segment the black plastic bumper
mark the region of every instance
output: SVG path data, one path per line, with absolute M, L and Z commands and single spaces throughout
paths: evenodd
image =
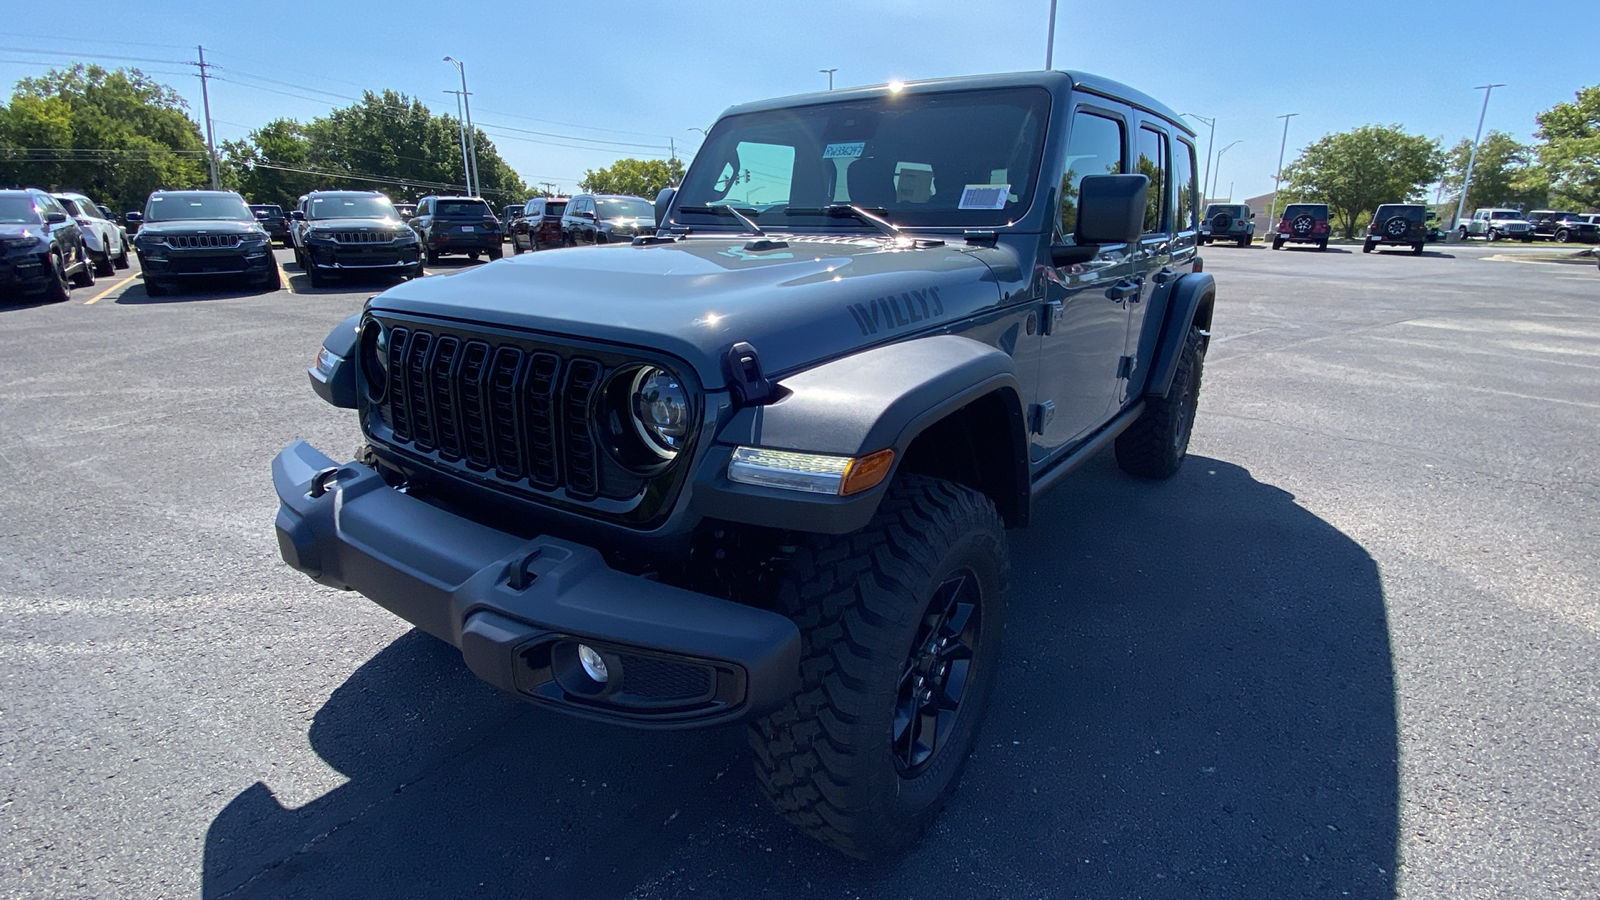
M 459 648 L 470 670 L 490 684 L 568 713 L 649 728 L 678 728 L 708 725 L 771 709 L 793 694 L 799 683 L 800 638 L 795 623 L 780 615 L 680 589 L 610 569 L 596 549 L 549 537 L 522 538 L 467 520 L 389 487 L 373 469 L 353 463 L 342 466 L 304 442 L 295 442 L 273 460 L 273 480 L 281 504 L 275 523 L 283 559 L 321 584 L 359 591 L 395 614 Z M 577 655 L 580 643 L 598 652 L 610 676 L 604 684 L 587 675 Z

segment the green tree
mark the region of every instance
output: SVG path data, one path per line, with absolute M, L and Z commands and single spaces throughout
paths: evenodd
M 652 200 L 661 189 L 680 183 L 685 171 L 682 161 L 675 158 L 667 160 L 644 160 L 632 158 L 623 158 L 615 161 L 611 166 L 597 170 L 587 170 L 579 186 L 586 192 L 634 195 Z
M 1543 141 L 1537 148 L 1539 162 L 1549 179 L 1553 199 L 1557 204 L 1585 209 L 1600 209 L 1600 85 L 1583 88 L 1576 93 L 1574 103 L 1560 103 L 1536 116 L 1539 127 L 1535 135 Z
M 1504 132 L 1492 131 L 1481 140 L 1476 158 L 1472 165 L 1472 181 L 1465 206 L 1467 212 L 1480 207 L 1536 207 L 1545 203 L 1550 190 L 1541 169 L 1536 165 L 1533 148 L 1520 143 Z M 1446 154 L 1446 167 L 1441 183 L 1446 193 L 1453 197 L 1449 212 L 1453 217 L 1471 155 L 1472 141 L 1464 138 Z
M 15 182 L 53 190 L 80 190 L 120 211 L 141 208 L 150 191 L 162 187 L 200 187 L 209 183 L 205 149 L 198 125 L 187 115 L 187 105 L 175 91 L 134 69 L 108 70 L 98 66 L 80 64 L 19 81 L 9 103 L 0 109 L 0 182 Z
M 1383 203 L 1419 200 L 1425 188 L 1439 179 L 1445 167 L 1438 140 L 1405 133 L 1399 126 L 1368 125 L 1350 131 L 1327 135 L 1307 147 L 1294 162 L 1284 168 L 1283 177 L 1287 186 L 1281 199 L 1326 202 L 1345 236 L 1351 238 L 1366 216 Z

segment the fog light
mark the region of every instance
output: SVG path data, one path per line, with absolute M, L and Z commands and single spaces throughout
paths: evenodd
M 595 681 L 601 684 L 608 682 L 609 674 L 606 664 L 600 653 L 587 645 L 579 644 L 578 649 L 578 654 L 581 665 L 586 674 Z

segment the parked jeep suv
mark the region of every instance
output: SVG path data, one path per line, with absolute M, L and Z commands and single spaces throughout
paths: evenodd
M 219 191 L 154 191 L 147 200 L 141 227 L 134 241 L 147 293 L 152 296 L 165 295 L 177 282 L 231 275 L 268 291 L 281 289 L 281 273 L 273 256 L 269 235 L 238 193 Z
M 1198 258 L 1193 135 L 1170 108 L 1119 83 L 1076 73 L 1030 72 L 840 90 L 732 108 L 712 127 L 680 187 L 656 198 L 662 228 L 612 251 L 546 253 L 388 289 L 326 337 L 309 377 L 326 401 L 354 411 L 367 443 L 343 464 L 298 441 L 274 460 L 278 544 L 286 562 L 324 585 L 355 590 L 462 651 L 466 666 L 486 681 L 544 708 L 639 728 L 673 729 L 747 720 L 759 785 L 786 818 L 843 852 L 864 857 L 893 852 L 916 840 L 956 785 L 999 671 L 1008 582 L 1007 528 L 1027 525 L 1042 493 L 1106 448 L 1127 473 L 1169 478 L 1184 461 L 1198 399 L 1216 288 Z
M 403 222 L 387 196 L 376 191 L 318 191 L 308 194 L 302 210 L 297 210 L 294 219 L 294 247 L 297 261 L 315 287 L 322 287 L 335 277 L 358 274 L 387 274 L 404 277 L 420 277 L 423 273 L 420 241 L 416 233 Z
M 408 223 L 421 240 L 427 264 L 437 264 L 441 256 L 449 254 L 463 254 L 474 260 L 485 254 L 490 260 L 500 259 L 503 253 L 501 223 L 483 198 L 458 196 L 426 196 L 418 201 L 417 210 Z
M 1433 216 L 1422 204 L 1384 204 L 1379 206 L 1367 227 L 1362 253 L 1370 253 L 1379 246 L 1392 245 L 1410 246 L 1414 255 L 1421 255 L 1429 238 L 1429 220 Z
M 92 286 L 94 282 L 93 262 L 81 227 L 54 197 L 35 189 L 0 190 L 0 299 L 13 299 L 13 295 L 41 291 L 48 300 L 61 301 L 68 299 L 72 286 Z
M 637 235 L 654 233 L 655 227 L 655 211 L 650 201 L 635 196 L 582 194 L 573 197 L 563 210 L 561 227 L 565 243 L 569 246 L 587 244 L 630 243 Z
M 1473 237 L 1480 237 L 1492 242 L 1507 238 L 1516 238 L 1526 243 L 1533 241 L 1533 227 L 1518 210 L 1502 208 L 1481 208 L 1476 210 L 1470 220 L 1458 223 L 1458 231 L 1461 241 Z
M 1527 219 L 1536 238 L 1548 239 L 1561 243 L 1576 242 L 1593 243 L 1600 239 L 1600 227 L 1583 216 L 1576 213 L 1552 210 L 1535 210 L 1527 214 Z
M 569 199 L 564 197 L 541 197 L 528 200 L 525 205 L 523 215 L 514 222 L 511 232 L 512 253 L 520 253 L 524 248 L 533 251 L 563 245 L 562 216 Z
M 1209 204 L 1200 225 L 1200 243 L 1204 245 L 1219 241 L 1231 241 L 1242 247 L 1248 247 L 1254 239 L 1254 214 L 1246 204 Z
M 1276 227 L 1272 242 L 1272 249 L 1279 250 L 1285 243 L 1304 243 L 1316 245 L 1319 250 L 1326 251 L 1330 232 L 1329 209 L 1324 203 L 1292 203 L 1287 205 Z

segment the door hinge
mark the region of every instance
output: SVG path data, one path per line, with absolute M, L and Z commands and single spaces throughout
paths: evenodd
M 1030 407 L 1030 432 L 1042 435 L 1053 417 L 1055 409 L 1053 401 L 1048 400 Z
M 1135 362 L 1134 357 L 1128 356 L 1120 356 L 1118 365 L 1117 378 L 1122 379 L 1130 378 L 1134 370 Z

